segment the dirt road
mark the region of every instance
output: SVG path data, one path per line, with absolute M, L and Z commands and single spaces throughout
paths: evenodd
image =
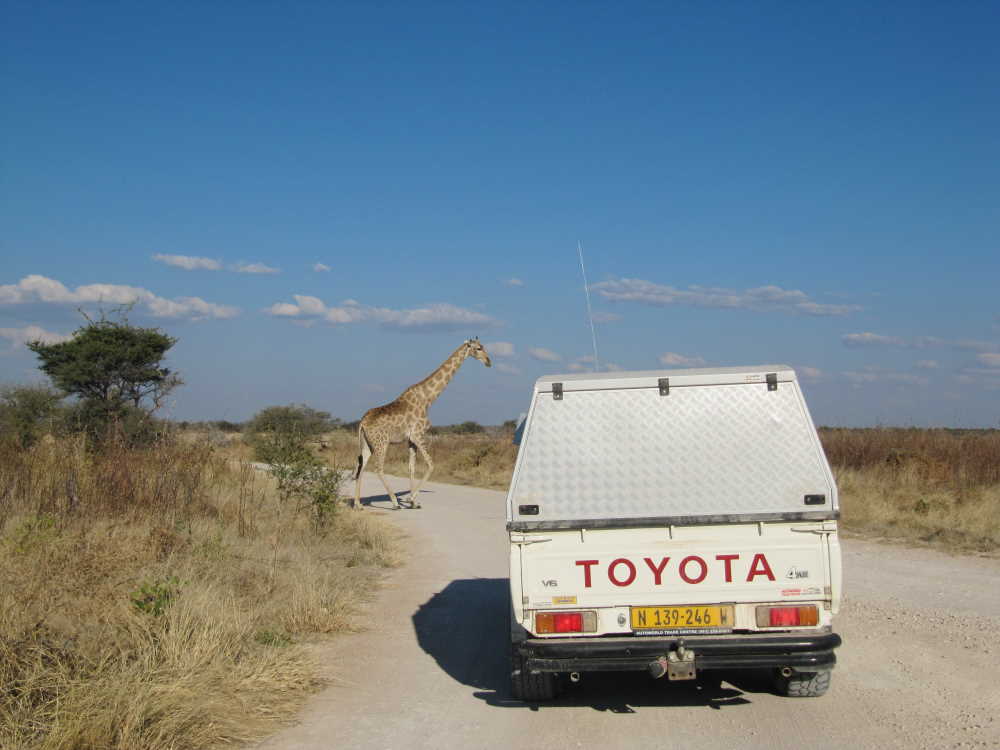
M 364 484 L 372 505 L 365 512 L 384 513 L 405 530 L 406 565 L 391 575 L 370 612 L 375 620 L 368 631 L 340 638 L 320 653 L 332 685 L 312 700 L 298 723 L 260 745 L 267 750 L 354 748 L 640 748 L 893 748 L 1000 747 L 1000 560 L 947 556 L 929 551 L 848 539 L 844 541 L 845 601 L 836 628 L 844 639 L 830 692 L 820 699 L 788 699 L 771 694 L 766 680 L 753 674 L 727 673 L 721 689 L 714 690 L 632 674 L 587 676 L 556 702 L 534 706 L 511 700 L 508 691 L 507 560 L 503 493 L 434 483 L 422 494 L 423 510 L 390 511 L 377 481 Z M 405 488 L 406 480 L 395 479 L 393 489 Z

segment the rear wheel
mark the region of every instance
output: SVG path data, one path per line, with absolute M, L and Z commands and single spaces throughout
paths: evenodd
M 774 687 L 780 695 L 791 697 L 819 697 L 826 693 L 830 685 L 832 671 L 794 673 L 786 678 L 776 671 L 774 675 Z
M 515 699 L 527 701 L 540 701 L 553 699 L 558 693 L 559 683 L 555 674 L 542 672 L 533 675 L 527 668 L 525 658 L 512 648 L 511 659 L 511 676 L 512 694 Z

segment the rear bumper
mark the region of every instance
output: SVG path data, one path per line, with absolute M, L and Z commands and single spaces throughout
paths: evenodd
M 533 672 L 642 671 L 648 669 L 649 664 L 681 646 L 695 653 L 695 666 L 698 671 L 749 668 L 778 668 L 787 667 L 800 672 L 814 672 L 832 669 L 836 662 L 834 651 L 842 642 L 840 636 L 834 633 L 799 633 L 790 634 L 660 637 L 613 637 L 554 639 L 530 638 L 514 645 L 515 650 L 527 659 L 526 667 Z

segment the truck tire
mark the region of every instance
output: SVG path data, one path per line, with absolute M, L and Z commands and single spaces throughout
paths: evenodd
M 779 672 L 775 672 L 774 679 L 774 686 L 778 694 L 789 697 L 819 697 L 826 693 L 830 685 L 832 674 L 830 670 L 820 672 L 808 672 L 794 673 L 788 677 L 782 676 Z
M 527 668 L 525 658 L 512 650 L 511 659 L 511 682 L 513 699 L 527 701 L 541 701 L 554 699 L 558 693 L 558 682 L 555 674 L 542 672 L 537 674 L 532 674 Z

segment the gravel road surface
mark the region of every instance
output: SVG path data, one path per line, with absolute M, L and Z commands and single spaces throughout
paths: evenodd
M 331 685 L 312 699 L 298 722 L 260 745 L 264 750 L 354 748 L 652 748 L 884 748 L 1000 747 L 1000 559 L 950 556 L 926 550 L 852 539 L 844 540 L 845 601 L 834 628 L 844 637 L 829 694 L 819 699 L 786 699 L 772 694 L 766 679 L 752 673 L 727 672 L 720 690 L 650 678 L 637 673 L 588 676 L 553 703 L 530 705 L 510 699 L 508 686 L 507 557 L 503 492 L 431 483 L 422 494 L 423 509 L 392 511 L 377 479 L 366 475 L 363 493 L 371 504 L 364 512 L 384 514 L 404 529 L 406 566 L 392 572 L 368 612 L 373 619 L 368 630 L 339 638 L 316 652 Z M 405 489 L 406 479 L 390 478 L 394 490 Z

